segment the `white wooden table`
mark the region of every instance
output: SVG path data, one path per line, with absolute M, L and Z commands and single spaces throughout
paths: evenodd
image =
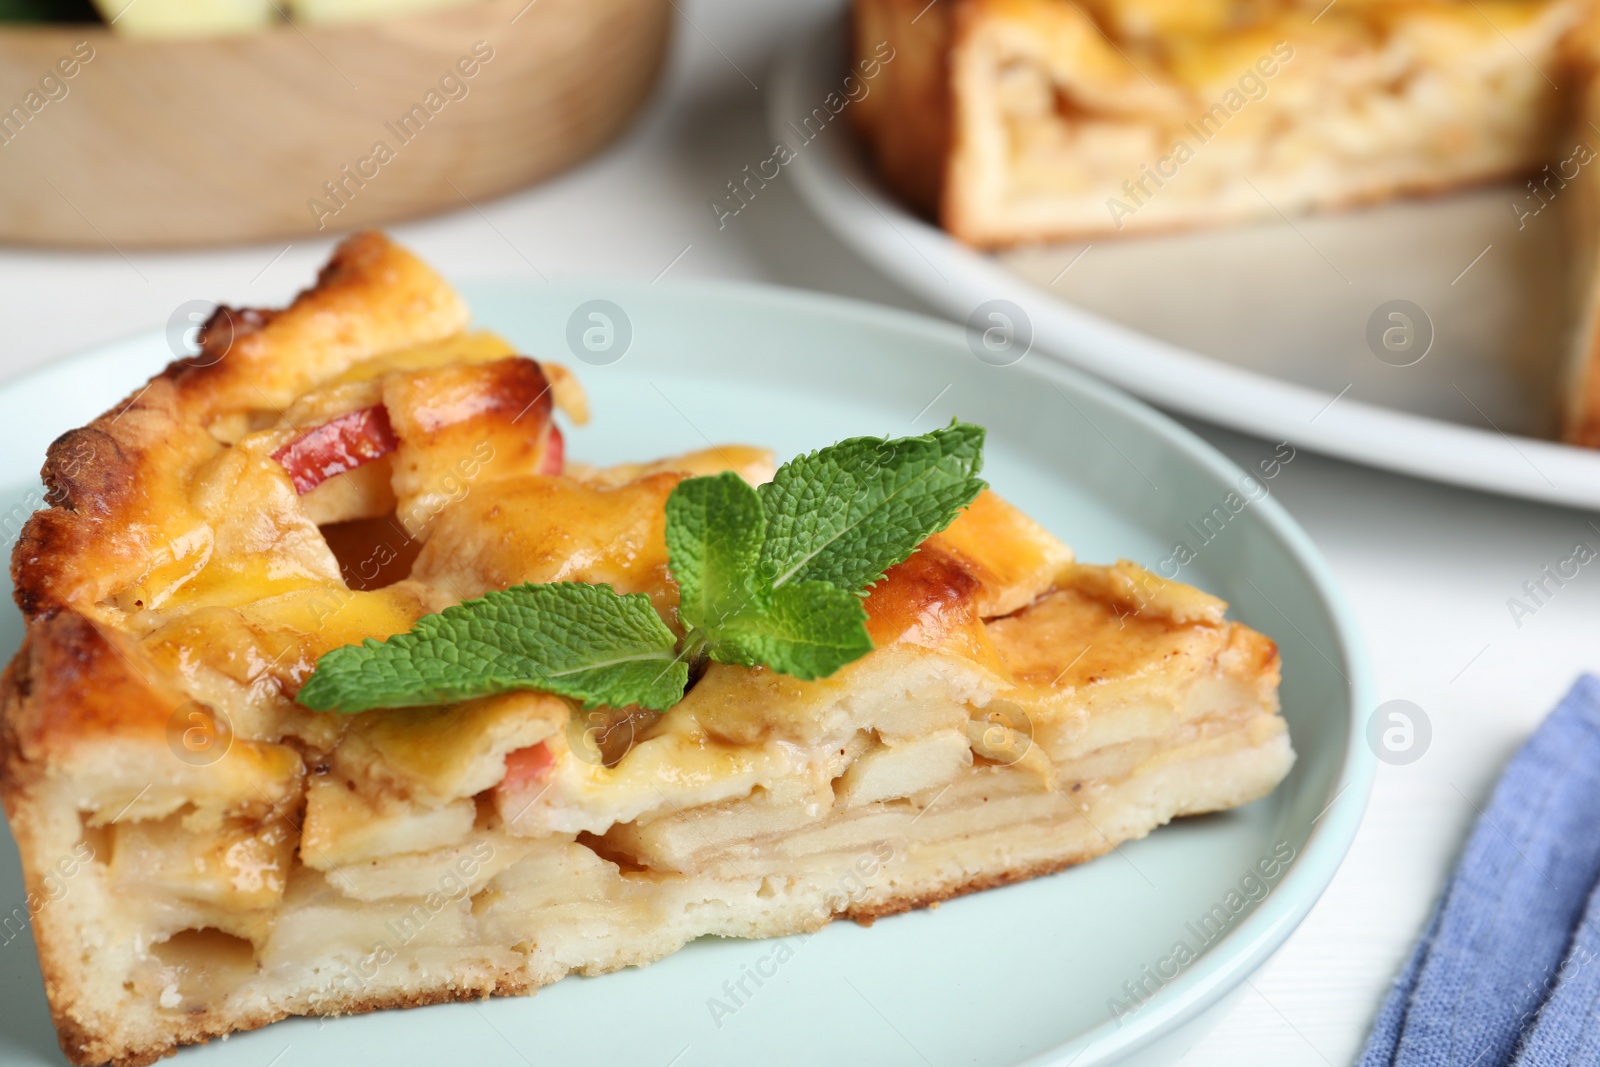
M 1228 1017 L 1182 1061 L 1196 1067 L 1351 1063 L 1373 1015 L 1504 761 L 1582 669 L 1600 669 L 1600 568 L 1588 568 L 1518 627 L 1506 604 L 1544 566 L 1567 558 L 1578 540 L 1600 548 L 1600 517 L 1402 479 L 1302 453 L 1275 484 L 1275 492 L 1325 552 L 1364 625 L 1383 699 L 1405 698 L 1423 707 L 1434 729 L 1430 749 L 1411 766 L 1382 766 L 1358 841 L 1324 899 Z M 522 274 L 732 278 L 806 287 L 924 311 L 915 299 L 878 276 L 824 231 L 780 177 L 720 231 L 709 203 L 746 164 L 766 158 L 762 87 L 776 49 L 835 9 L 836 0 L 681 0 L 673 59 L 658 99 L 624 141 L 593 162 L 533 191 L 391 230 L 397 237 L 451 278 Z M 0 252 L 4 345 L 0 350 L 0 377 L 8 378 L 96 343 L 165 324 L 173 308 L 194 299 L 273 305 L 306 284 L 332 244 L 332 239 L 182 254 Z M 1196 423 L 1195 430 L 1241 462 L 1258 456 L 1264 443 Z

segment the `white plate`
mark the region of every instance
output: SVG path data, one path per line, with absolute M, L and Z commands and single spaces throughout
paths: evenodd
M 652 966 L 596 978 L 569 978 L 535 996 L 322 1021 L 291 1020 L 180 1056 L 198 1067 L 344 1067 L 350 1063 L 724 1065 L 907 1064 L 1102 1064 L 1127 1057 L 1170 1063 L 1211 1011 L 1279 946 L 1322 893 L 1357 829 L 1375 765 L 1362 728 L 1373 705 L 1370 674 L 1348 613 L 1308 538 L 1268 495 L 1238 511 L 1180 576 L 1233 602 L 1235 615 L 1277 639 L 1283 652 L 1283 703 L 1299 762 L 1273 795 L 1234 813 L 1182 821 L 1084 867 L 862 927 L 839 922 L 803 944 L 731 1017 L 712 1012 L 747 966 L 771 971 L 775 943 L 705 939 Z M 647 458 L 735 439 L 769 444 L 786 455 L 860 433 L 921 433 L 958 415 L 990 427 L 985 477 L 1092 561 L 1126 556 L 1156 565 L 1195 521 L 1241 487 L 1243 472 L 1162 414 L 1057 363 L 1035 357 L 1004 369 L 979 362 L 956 326 L 848 301 L 770 289 L 710 285 L 645 287 L 560 282 L 485 284 L 466 289 L 480 320 L 533 355 L 565 358 L 580 372 L 593 401 L 594 423 L 567 438 L 573 457 L 602 461 Z M 159 334 L 106 347 L 0 389 L 0 513 L 9 534 L 39 498 L 35 470 L 50 438 L 107 408 L 171 356 Z M 30 937 L 25 931 L 0 946 L 0 1064 L 58 1063 Z M 1107 1010 L 1184 939 L 1201 948 L 1189 927 L 1223 903 L 1261 859 L 1286 848 L 1296 857 L 1261 902 L 1230 916 L 1223 935 L 1118 1024 Z M 626 315 L 632 342 L 619 362 L 586 366 L 568 357 L 568 325 L 580 303 L 609 299 Z M 0 913 L 24 900 L 14 851 L 0 847 Z M 9 656 L 20 639 L 21 621 L 9 606 L 0 617 L 0 655 Z
M 786 166 L 807 202 L 843 241 L 892 278 L 961 323 L 990 300 L 1008 300 L 1023 310 L 1036 346 L 1170 409 L 1374 466 L 1505 494 L 1587 507 L 1600 506 L 1600 453 L 1555 443 L 1558 387 L 1567 315 L 1560 243 L 1561 203 L 1519 219 L 1539 202 L 1510 185 L 1370 209 L 1187 234 L 1025 248 L 997 256 L 973 251 L 903 207 L 868 173 L 848 128 L 848 105 L 809 141 L 802 119 L 843 100 L 844 32 L 835 26 L 797 44 L 782 58 L 769 107 L 769 133 L 798 152 Z M 1420 306 L 1409 351 L 1379 358 L 1367 340 L 1369 319 L 1395 299 Z

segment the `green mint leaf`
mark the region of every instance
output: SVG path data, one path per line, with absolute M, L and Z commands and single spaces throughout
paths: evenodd
M 768 525 L 759 564 L 761 583 L 776 590 L 794 582 L 823 581 L 855 594 L 879 580 L 888 568 L 906 559 L 925 538 L 947 527 L 987 484 L 975 476 L 982 466 L 983 428 L 953 421 L 950 426 L 923 436 L 889 440 L 867 437 L 849 439 L 788 462 L 759 490 Z
M 421 618 L 410 632 L 334 649 L 322 656 L 296 699 L 311 710 L 351 713 L 372 709 L 447 703 L 516 690 L 538 689 L 581 701 L 585 707 L 638 705 L 661 711 L 680 701 L 687 685 L 687 666 L 675 653 L 676 639 L 643 594 L 617 595 L 610 586 L 568 582 L 514 586 Z
M 757 567 L 767 526 L 759 492 L 733 472 L 686 480 L 676 487 L 666 503 L 666 535 L 672 571 L 680 590 L 680 618 L 690 629 L 692 646 L 703 638 L 708 654 L 719 661 L 746 666 L 765 665 L 804 680 L 826 676 L 874 648 L 865 628 L 866 615 L 859 598 L 824 582 L 791 583 L 776 592 L 762 585 Z
M 708 633 L 717 631 L 726 619 L 749 606 L 759 595 L 753 583 L 766 525 L 761 499 L 756 490 L 735 473 L 724 472 L 715 476 L 686 479 L 677 485 L 666 501 L 666 535 L 671 571 L 680 589 L 679 618 L 688 626 Z
M 713 660 L 743 666 L 764 665 L 805 681 L 828 676 L 841 667 L 871 652 L 874 647 L 866 627 L 867 614 L 859 596 L 820 580 L 788 583 L 774 591 L 766 603 L 754 603 L 728 618 L 712 633 L 709 652 Z

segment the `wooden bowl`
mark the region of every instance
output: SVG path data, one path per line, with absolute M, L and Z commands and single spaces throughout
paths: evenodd
M 479 0 L 466 6 L 388 21 L 318 27 L 282 25 L 253 34 L 193 40 L 146 40 L 121 38 L 102 26 L 15 27 L 0 31 L 0 242 L 103 248 L 197 246 L 349 230 L 478 202 L 545 178 L 596 151 L 624 127 L 657 79 L 670 30 L 670 0 Z

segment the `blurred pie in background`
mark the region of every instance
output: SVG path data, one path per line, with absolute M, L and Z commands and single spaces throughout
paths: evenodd
M 961 240 L 981 246 L 1193 227 L 1348 205 L 1522 174 L 1546 162 L 1559 128 L 1563 38 L 1588 15 L 1588 0 L 1080 0 L 856 0 L 855 32 L 858 54 L 888 40 L 897 52 L 874 92 L 854 114 L 887 184 Z
M 1547 204 L 1571 184 L 1583 192 L 1562 198 L 1571 221 L 1569 278 L 1580 307 L 1562 397 L 1568 442 L 1600 448 L 1600 213 L 1591 163 L 1600 153 L 1600 92 L 1594 89 L 1599 37 L 1592 0 L 938 0 L 855 0 L 853 22 L 856 58 L 891 54 L 869 94 L 851 110 L 868 154 L 889 189 L 963 242 L 986 249 L 1057 240 L 1087 240 L 1280 218 L 1499 180 L 1526 181 L 1511 204 Z

